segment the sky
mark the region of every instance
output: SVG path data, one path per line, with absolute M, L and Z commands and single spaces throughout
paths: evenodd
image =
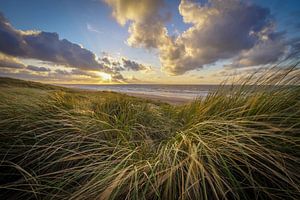
M 300 0 L 145 0 L 0 0 L 0 76 L 4 76 L 51 83 L 102 84 L 126 83 L 181 84 L 217 84 L 232 76 L 239 76 L 277 63 L 300 48 Z

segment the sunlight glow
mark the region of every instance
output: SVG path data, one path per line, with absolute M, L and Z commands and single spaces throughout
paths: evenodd
M 103 72 L 97 72 L 97 73 L 101 78 L 102 80 L 106 82 L 110 82 L 112 78 L 111 75 Z

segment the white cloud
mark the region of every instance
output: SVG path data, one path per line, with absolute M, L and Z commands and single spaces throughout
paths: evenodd
M 122 26 L 129 22 L 129 36 L 127 43 L 131 46 L 158 50 L 160 60 L 164 71 L 170 74 L 175 75 L 183 74 L 188 71 L 201 68 L 205 65 L 213 64 L 223 59 L 235 59 L 234 63 L 242 65 L 258 65 L 276 61 L 284 54 L 288 44 L 284 42 L 284 38 L 281 33 L 277 33 L 274 27 L 274 21 L 269 10 L 249 2 L 237 0 L 210 0 L 206 3 L 200 3 L 189 0 L 182 0 L 179 6 L 179 12 L 182 16 L 185 23 L 189 23 L 192 26 L 182 33 L 173 37 L 169 36 L 168 32 L 165 26 L 164 16 L 162 16 L 160 11 L 164 4 L 162 0 L 142 0 L 137 2 L 133 0 L 126 1 L 118 0 L 105 0 L 112 8 L 112 13 L 115 18 Z
M 91 32 L 94 32 L 99 34 L 102 33 L 101 31 L 97 29 L 93 26 L 91 24 L 87 23 L 86 27 L 87 25 L 87 30 Z

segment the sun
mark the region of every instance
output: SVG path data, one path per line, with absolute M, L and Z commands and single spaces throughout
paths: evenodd
M 101 78 L 102 80 L 106 82 L 110 82 L 112 78 L 111 75 L 103 72 L 97 72 L 97 73 Z

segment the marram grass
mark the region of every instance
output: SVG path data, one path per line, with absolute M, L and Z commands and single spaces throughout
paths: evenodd
M 0 199 L 7 199 L 164 199 L 250 199 L 300 199 L 300 72 L 295 68 L 277 70 L 273 68 L 263 73 L 254 74 L 236 85 L 221 85 L 218 90 L 210 93 L 207 98 L 198 100 L 186 105 L 176 106 L 148 101 L 114 93 L 94 92 L 49 88 L 23 86 L 0 87 Z

